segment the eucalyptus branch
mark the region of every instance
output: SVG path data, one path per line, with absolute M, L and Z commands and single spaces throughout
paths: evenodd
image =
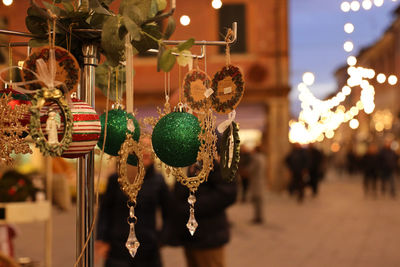
M 158 16 L 156 16 L 147 20 L 144 22 L 143 22 L 141 26 L 142 26 L 149 23 L 154 22 L 160 21 L 173 15 L 173 14 L 175 10 L 175 8 L 171 9 L 168 13 L 164 13 Z
M 47 19 L 54 19 L 46 12 L 48 11 L 44 11 L 35 1 L 36 0 L 31 0 L 31 5 L 35 7 L 36 9 L 40 14 L 41 15 Z M 81 41 L 83 40 L 79 37 L 79 36 L 75 34 L 58 21 L 58 18 L 56 18 L 56 25 L 66 33 L 68 33 L 70 34 Z
M 146 32 L 142 30 L 140 30 L 140 33 L 147 36 L 148 37 L 158 43 L 159 46 L 162 42 L 162 41 L 153 36 Z

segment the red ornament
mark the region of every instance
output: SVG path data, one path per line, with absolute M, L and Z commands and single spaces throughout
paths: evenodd
M 60 156 L 67 158 L 75 158 L 83 156 L 91 151 L 95 146 L 100 136 L 101 128 L 99 117 L 95 110 L 85 102 L 72 98 L 72 106 L 70 106 L 74 121 L 72 136 L 72 141 L 68 149 Z M 64 117 L 56 103 L 49 106 L 43 107 L 41 111 L 41 128 L 44 134 L 46 131 L 46 123 L 48 116 L 47 114 L 50 107 L 60 115 L 61 121 L 61 126 L 58 130 L 58 140 L 60 141 L 62 138 L 64 130 Z
M 17 190 L 13 187 L 12 187 L 8 190 L 8 194 L 11 196 L 15 195 L 16 191 Z

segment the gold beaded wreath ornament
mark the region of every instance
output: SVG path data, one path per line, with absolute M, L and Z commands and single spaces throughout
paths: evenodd
M 36 145 L 44 155 L 49 155 L 54 157 L 61 156 L 64 151 L 68 149 L 69 145 L 72 141 L 73 117 L 70 109 L 60 89 L 55 89 L 51 90 L 47 88 L 42 88 L 35 94 L 32 100 L 32 105 L 30 109 L 31 113 L 30 124 L 29 126 L 30 134 Z M 46 102 L 52 102 L 56 103 L 59 107 L 64 118 L 64 131 L 63 135 L 62 140 L 55 144 L 50 144 L 41 130 L 40 111 L 44 106 Z

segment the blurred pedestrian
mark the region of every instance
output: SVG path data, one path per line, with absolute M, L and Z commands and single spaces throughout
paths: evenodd
M 386 187 L 388 183 L 389 185 L 390 195 L 395 198 L 396 194 L 395 181 L 395 172 L 397 168 L 398 164 L 398 155 L 391 148 L 391 142 L 387 139 L 379 153 L 379 164 L 380 172 L 381 188 L 382 194 L 386 194 Z
M 304 189 L 306 177 L 308 174 L 308 158 L 305 151 L 299 143 L 294 143 L 291 150 L 285 159 L 285 162 L 291 173 L 291 181 L 289 185 L 289 193 L 292 195 L 297 192 L 297 199 L 299 203 L 303 201 L 304 197 Z
M 361 160 L 362 165 L 361 166 L 364 175 L 363 180 L 363 186 L 365 195 L 367 195 L 371 193 L 375 196 L 376 196 L 377 182 L 379 167 L 379 158 L 377 152 L 377 146 L 374 144 L 370 144 L 367 151 Z
M 249 179 L 250 181 L 248 170 L 248 164 L 250 163 L 251 159 L 251 155 L 250 151 L 247 146 L 243 145 L 241 148 L 240 153 L 240 158 L 238 171 L 239 173 L 239 185 L 241 190 L 240 193 L 242 203 L 247 201 L 247 197 L 249 185 Z
M 356 172 L 357 168 L 357 157 L 352 147 L 351 146 L 346 155 L 347 165 L 347 170 L 349 174 L 354 174 Z
M 230 228 L 226 212 L 226 209 L 236 201 L 237 186 L 235 181 L 231 182 L 225 181 L 221 176 L 219 164 L 215 160 L 214 168 L 210 173 L 207 181 L 201 184 L 196 192 L 195 196 L 197 200 L 194 206 L 195 212 L 195 216 L 198 226 L 193 236 L 189 232 L 186 226 L 189 216 L 189 206 L 187 201 L 189 194 L 189 189 L 176 182 L 173 192 L 173 206 L 171 220 L 168 225 L 168 244 L 175 246 L 183 246 L 184 250 L 187 267 L 226 267 L 225 250 L 225 245 L 230 241 Z
M 97 256 L 105 259 L 105 267 L 161 267 L 162 265 L 159 249 L 160 241 L 160 232 L 156 227 L 156 213 L 159 207 L 161 211 L 163 223 L 167 220 L 167 216 L 169 209 L 168 204 L 170 200 L 169 192 L 166 184 L 162 176 L 155 171 L 149 150 L 143 153 L 143 161 L 146 171 L 142 187 L 137 196 L 137 204 L 135 208 L 135 214 L 137 217 L 137 222 L 135 226 L 136 235 L 140 245 L 134 258 L 132 258 L 125 246 L 129 233 L 129 226 L 127 222 L 129 211 L 127 204 L 128 198 L 120 188 L 117 174 L 113 175 L 109 178 L 106 191 L 104 195 L 100 206 L 97 230 L 97 239 L 95 243 L 95 251 Z M 128 176 L 135 176 L 135 170 L 133 166 L 128 165 Z M 150 140 L 145 139 L 144 143 L 151 145 Z
M 308 172 L 309 178 L 308 183 L 310 186 L 312 190 L 312 194 L 314 197 L 317 196 L 318 192 L 318 186 L 324 175 L 324 154 L 312 144 L 309 144 L 307 151 L 308 161 Z
M 250 184 L 249 191 L 254 209 L 254 213 L 252 222 L 256 224 L 261 224 L 264 220 L 263 210 L 264 204 L 263 206 L 265 190 L 266 170 L 266 157 L 262 152 L 260 146 L 257 146 L 251 155 L 250 160 L 247 167 L 248 171 Z

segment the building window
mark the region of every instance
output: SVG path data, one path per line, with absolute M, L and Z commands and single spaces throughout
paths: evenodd
M 237 22 L 238 26 L 237 33 L 237 42 L 231 46 L 231 53 L 246 53 L 246 36 L 245 32 L 246 26 L 246 8 L 245 4 L 224 4 L 219 10 L 219 35 L 225 35 L 228 28 L 231 28 L 232 22 Z M 225 47 L 220 47 L 220 53 L 225 53 Z M 223 39 L 223 37 L 220 38 Z

